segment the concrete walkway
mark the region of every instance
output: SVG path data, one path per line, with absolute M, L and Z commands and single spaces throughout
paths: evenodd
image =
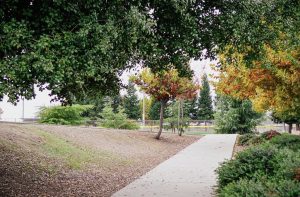
M 142 196 L 147 197 L 191 197 L 189 196 L 205 197 L 214 196 L 213 191 L 216 184 L 216 175 L 214 171 L 218 167 L 220 162 L 231 158 L 234 145 L 236 139 L 236 135 L 224 134 L 218 134 L 214 135 L 206 135 L 174 156 L 160 164 L 152 170 L 130 184 L 113 195 L 115 197 L 127 196 L 128 197 L 138 197 Z

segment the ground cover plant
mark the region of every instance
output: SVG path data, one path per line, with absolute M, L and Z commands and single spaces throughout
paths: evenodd
M 300 136 L 298 136 L 287 134 L 280 134 L 274 131 L 270 131 L 259 135 L 249 134 L 241 136 L 238 143 L 240 145 L 249 146 L 247 149 L 237 153 L 234 159 L 225 162 L 217 169 L 218 177 L 218 195 L 222 197 L 237 196 L 256 196 L 297 197 L 300 195 L 300 153 L 299 144 Z

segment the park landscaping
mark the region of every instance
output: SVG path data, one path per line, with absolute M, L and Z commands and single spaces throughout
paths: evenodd
M 48 91 L 52 101 L 60 102 L 61 106 L 41 107 L 38 120 L 45 125 L 18 125 L 2 124 L 0 130 L 1 166 L 0 195 L 20 196 L 33 195 L 68 195 L 108 196 L 159 163 L 196 140 L 198 136 L 182 136 L 189 120 L 208 120 L 215 123 L 215 131 L 226 136 L 240 135 L 234 158 L 218 167 L 218 196 L 299 196 L 299 136 L 290 135 L 295 131 L 300 131 L 300 0 L 247 0 L 239 1 L 217 0 L 213 1 L 197 0 L 134 0 L 120 1 L 94 0 L 73 2 L 65 0 L 24 1 L 20 0 L 3 0 L 0 7 L 0 101 L 5 100 L 15 105 L 23 100 L 23 121 L 25 117 L 24 101 L 36 98 L 39 91 Z M 256 135 L 256 127 L 264 120 L 288 125 L 288 135 L 273 131 Z M 140 127 L 139 123 L 150 119 L 159 120 L 159 128 L 155 138 L 151 134 L 132 131 Z M 195 75 L 190 61 L 216 60 L 204 66 L 200 77 Z M 180 136 L 162 133 L 164 127 L 176 131 Z M 122 75 L 127 71 L 132 72 L 128 82 L 123 81 Z M 83 125 L 100 126 L 104 128 L 84 128 Z M 135 88 L 142 92 L 144 98 L 140 99 Z M 0 108 L 0 115 L 7 113 Z M 215 88 L 210 93 L 210 84 Z M 121 94 L 126 88 L 126 95 Z
M 0 196 L 109 196 L 179 151 L 199 138 L 200 137 L 179 137 L 178 135 L 166 134 L 159 141 L 154 139 L 152 135 L 148 133 L 124 130 L 102 129 L 68 126 L 38 125 L 6 124 L 2 123 L 0 130 L 0 149 L 1 153 L 0 162 L 0 172 L 1 176 L 0 183 Z
M 298 197 L 300 193 L 300 136 L 288 134 L 281 134 L 275 131 L 270 131 L 260 134 L 247 134 L 239 136 L 235 149 L 235 154 L 232 160 L 224 162 L 217 170 L 218 176 L 218 196 L 222 197 L 237 196 L 259 196 Z

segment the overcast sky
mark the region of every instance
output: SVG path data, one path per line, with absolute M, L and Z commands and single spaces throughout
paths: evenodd
M 25 118 L 32 118 L 36 117 L 36 113 L 38 112 L 39 107 L 43 106 L 47 106 L 58 105 L 59 103 L 50 102 L 51 98 L 47 95 L 51 92 L 45 90 L 45 91 L 41 92 L 37 92 L 37 95 L 35 99 L 31 100 L 25 100 L 24 103 L 24 114 Z M 15 106 L 7 102 L 7 98 L 6 96 L 2 102 L 0 102 L 0 106 L 3 110 L 3 114 L 1 116 L 2 120 L 11 121 L 19 121 L 22 117 L 22 101 L 17 104 L 17 106 Z M 193 70 L 194 70 L 195 76 L 199 81 L 200 83 L 200 79 L 203 74 L 203 73 L 212 74 L 215 72 L 210 68 L 210 64 L 215 63 L 208 60 L 204 60 L 202 61 L 191 61 L 190 65 Z M 123 83 L 127 84 L 128 78 L 131 73 L 127 72 L 122 75 L 122 79 Z M 212 95 L 214 95 L 214 93 L 212 90 Z

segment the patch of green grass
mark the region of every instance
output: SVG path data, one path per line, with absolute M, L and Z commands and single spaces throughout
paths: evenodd
M 17 148 L 17 146 L 13 143 L 6 140 L 4 140 L 0 138 L 0 147 L 2 147 L 9 150 L 16 150 Z
M 66 162 L 67 166 L 73 169 L 81 169 L 88 164 L 94 164 L 104 166 L 109 165 L 110 162 L 115 161 L 118 163 L 126 164 L 126 163 L 130 162 L 116 155 L 106 151 L 97 151 L 90 149 L 84 148 L 77 146 L 66 140 L 54 134 L 40 130 L 36 130 L 35 133 L 43 138 L 44 143 L 43 143 L 42 147 L 45 152 L 51 156 L 57 157 L 62 159 Z

